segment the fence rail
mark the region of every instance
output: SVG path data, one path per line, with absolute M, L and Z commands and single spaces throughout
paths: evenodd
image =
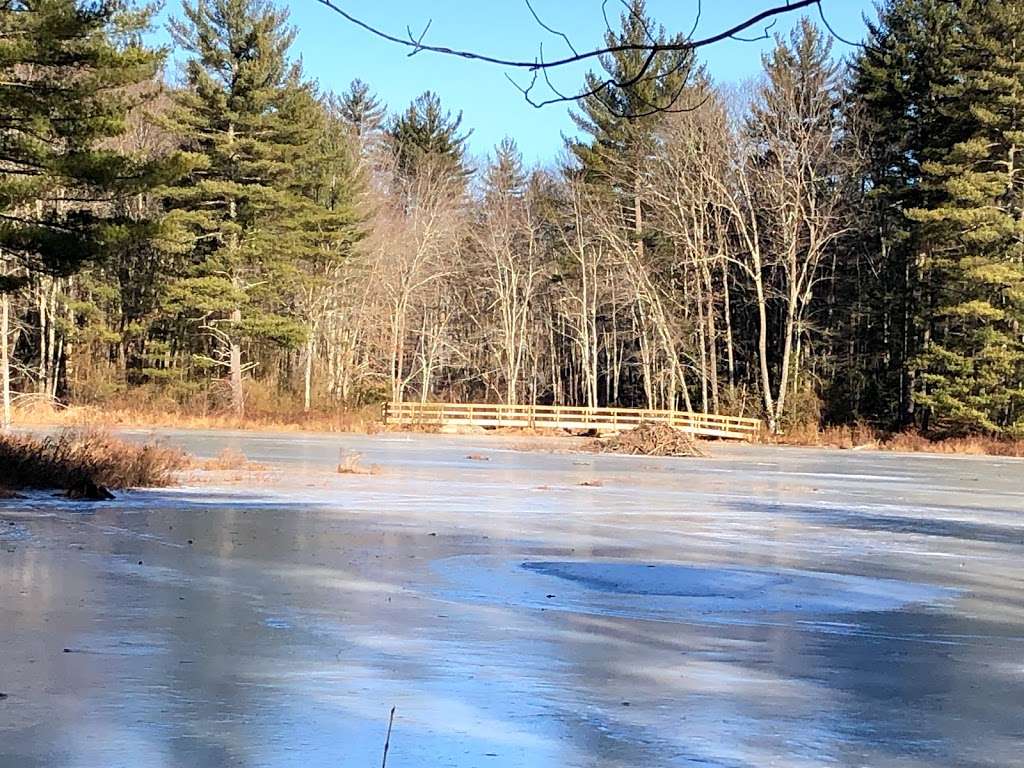
M 384 405 L 384 423 L 401 426 L 463 426 L 541 428 L 580 430 L 619 431 L 631 429 L 643 423 L 664 423 L 697 436 L 731 439 L 750 439 L 760 431 L 761 423 L 759 419 L 701 413 L 643 409 L 576 407 L 572 406 L 397 402 L 389 402 Z

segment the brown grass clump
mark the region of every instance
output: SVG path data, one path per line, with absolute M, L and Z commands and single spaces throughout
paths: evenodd
M 248 460 L 244 453 L 232 447 L 225 447 L 217 456 L 203 460 L 197 460 L 192 463 L 194 468 L 209 471 L 246 470 L 255 471 L 264 471 L 265 466 Z
M 355 452 L 346 452 L 343 450 L 339 452 L 339 463 L 336 468 L 337 474 L 366 475 L 376 475 L 380 473 L 380 467 L 376 465 L 364 466 L 361 463 L 362 455 Z
M 0 483 L 7 488 L 63 489 L 73 498 L 111 498 L 107 488 L 118 489 L 167 486 L 173 482 L 175 473 L 188 465 L 188 458 L 184 452 L 157 442 L 140 445 L 124 441 L 102 432 L 65 431 L 56 435 L 43 437 L 9 434 L 0 435 Z
M 633 429 L 611 437 L 591 441 L 585 446 L 588 451 L 651 456 L 695 457 L 707 456 L 705 452 L 691 435 L 666 424 L 652 423 L 644 423 Z

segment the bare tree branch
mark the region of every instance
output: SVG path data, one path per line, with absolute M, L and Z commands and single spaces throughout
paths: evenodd
M 551 27 L 542 20 L 537 13 L 529 0 L 523 0 L 526 6 L 536 22 L 540 27 L 551 34 L 562 38 L 574 55 L 578 55 L 578 52 L 568 36 L 564 33 Z
M 385 41 L 410 49 L 409 56 L 425 51 L 529 72 L 533 75 L 528 85 L 520 85 L 507 75 L 529 104 L 538 108 L 558 103 L 571 102 L 614 88 L 627 88 L 646 78 L 650 69 L 660 53 L 697 50 L 729 39 L 748 41 L 767 39 L 778 17 L 815 6 L 824 20 L 821 0 L 788 0 L 774 4 L 758 13 L 720 32 L 700 38 L 693 38 L 701 16 L 700 2 L 693 27 L 687 37 L 660 42 L 646 29 L 649 42 L 640 44 L 620 44 L 579 52 L 567 35 L 542 21 L 529 1 L 525 0 L 528 10 L 539 26 L 564 41 L 573 54 L 546 61 L 541 47 L 537 57 L 530 59 L 505 58 L 467 49 L 425 43 L 425 38 L 430 26 L 429 21 L 421 34 L 416 36 L 407 28 L 405 37 L 396 36 L 358 17 L 341 7 L 342 0 L 316 0 L 321 4 L 354 25 Z M 550 71 L 599 58 L 604 55 L 639 51 L 647 54 L 638 71 L 622 82 L 611 79 L 602 81 L 598 86 L 575 93 L 562 93 L 551 84 Z M 555 96 L 539 100 L 532 95 L 538 82 L 538 73 L 542 73 L 544 81 Z M 762 31 L 754 37 L 743 37 L 743 33 L 763 25 Z M 653 111 L 671 111 L 670 103 Z M 604 15 L 607 0 L 603 1 L 601 10 Z

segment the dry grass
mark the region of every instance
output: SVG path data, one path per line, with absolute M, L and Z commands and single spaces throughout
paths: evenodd
M 931 438 L 914 431 L 886 433 L 864 424 L 821 428 L 805 427 L 788 430 L 784 435 L 764 437 L 765 441 L 774 444 L 801 446 L 828 447 L 850 450 L 880 450 L 896 452 L 1024 457 L 1024 440 L 1009 440 L 982 436 L 939 438 Z
M 782 434 L 773 436 L 765 434 L 762 440 L 774 444 L 801 446 L 815 446 L 851 449 L 878 448 L 883 435 L 869 425 L 859 424 L 821 428 L 814 425 L 802 425 L 789 428 Z
M 192 468 L 210 471 L 262 471 L 266 469 L 265 465 L 249 461 L 243 452 L 230 447 L 225 447 L 217 456 L 203 460 L 193 460 Z
M 141 445 L 124 441 L 103 432 L 91 431 L 65 431 L 56 435 L 44 437 L 10 434 L 0 435 L 0 467 L 4 468 L 0 481 L 7 488 L 63 489 L 71 496 L 83 498 L 103 497 L 102 490 L 108 488 L 117 489 L 166 486 L 173 482 L 175 473 L 188 465 L 188 457 L 183 451 L 155 442 Z
M 1024 440 L 1003 440 L 980 436 L 931 440 L 915 432 L 905 432 L 891 435 L 880 445 L 883 449 L 892 451 L 971 455 L 985 455 L 1024 458 Z
M 257 431 L 292 432 L 299 431 L 372 434 L 382 430 L 379 407 L 369 406 L 356 410 L 336 410 L 328 412 L 297 413 L 281 412 L 256 412 L 241 418 L 231 413 L 219 412 L 196 412 L 183 408 L 138 408 L 125 405 L 57 407 L 41 400 L 18 405 L 14 410 L 14 423 L 20 426 L 53 426 L 75 428 L 111 428 L 123 426 L 157 428 L 192 429 L 231 429 Z
M 379 466 L 375 465 L 365 466 L 361 464 L 362 456 L 358 453 L 341 450 L 339 453 L 339 462 L 336 468 L 337 474 L 360 475 L 375 475 L 380 474 L 381 470 Z

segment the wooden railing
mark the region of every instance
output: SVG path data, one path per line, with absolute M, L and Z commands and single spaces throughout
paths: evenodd
M 643 423 L 665 423 L 693 435 L 732 439 L 750 439 L 760 431 L 761 423 L 759 419 L 690 412 L 643 409 L 611 408 L 593 408 L 569 406 L 398 402 L 385 403 L 383 414 L 385 423 L 400 426 L 462 426 L 540 428 L 576 430 L 621 431 L 631 429 Z

